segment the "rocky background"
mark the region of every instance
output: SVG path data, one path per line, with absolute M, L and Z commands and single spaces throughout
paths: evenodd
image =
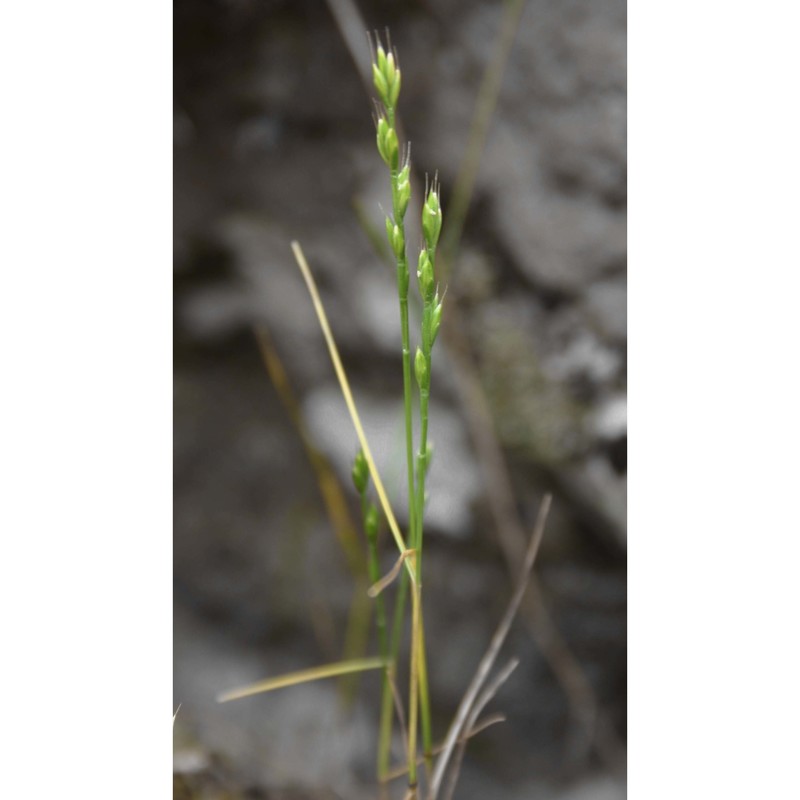
M 264 369 L 253 327 L 264 325 L 286 369 L 311 439 L 338 470 L 355 513 L 347 471 L 357 446 L 308 297 L 288 247 L 299 239 L 314 270 L 384 478 L 401 509 L 403 462 L 399 331 L 393 275 L 367 235 L 390 205 L 387 176 L 375 149 L 370 100 L 327 3 L 313 0 L 175 0 L 174 89 L 174 438 L 174 611 L 175 789 L 175 797 L 373 798 L 378 684 L 376 673 L 361 678 L 356 702 L 343 704 L 338 683 L 320 682 L 219 706 L 218 692 L 269 675 L 339 659 L 354 587 L 298 431 Z M 625 3 L 621 0 L 527 0 L 518 24 L 448 292 L 452 336 L 435 350 L 431 436 L 435 444 L 426 540 L 426 617 L 436 733 L 441 737 L 505 607 L 512 584 L 492 511 L 492 486 L 463 387 L 464 361 L 486 400 L 509 470 L 514 512 L 528 531 L 545 490 L 555 492 L 554 506 L 536 569 L 540 602 L 548 609 L 552 635 L 536 638 L 549 622 L 518 620 L 503 652 L 522 663 L 491 705 L 509 719 L 477 737 L 468 750 L 457 799 L 624 798 L 626 663 L 626 280 Z M 399 111 L 418 175 L 439 171 L 447 229 L 448 199 L 460 167 L 482 75 L 492 55 L 505 7 L 501 3 L 447 0 L 402 2 L 360 2 L 364 22 L 355 37 L 365 59 L 364 29 L 390 28 L 404 74 Z M 385 537 L 386 568 L 394 561 L 393 544 Z

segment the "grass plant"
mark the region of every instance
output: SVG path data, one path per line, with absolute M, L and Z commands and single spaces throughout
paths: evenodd
M 422 547 L 424 526 L 425 482 L 429 461 L 427 441 L 432 349 L 441 319 L 442 307 L 435 284 L 434 268 L 436 247 L 442 227 L 442 215 L 437 181 L 426 194 L 422 211 L 422 227 L 425 244 L 419 256 L 417 278 L 423 305 L 422 329 L 414 360 L 414 371 L 419 393 L 420 438 L 416 461 L 413 454 L 412 399 L 408 302 L 409 272 L 404 220 L 410 200 L 410 145 L 405 146 L 402 157 L 396 122 L 396 112 L 402 77 L 395 51 L 386 51 L 378 39 L 375 44 L 372 72 L 374 86 L 379 98 L 377 118 L 377 148 L 390 172 L 393 216 L 386 219 L 387 238 L 396 259 L 397 289 L 400 309 L 408 499 L 409 540 L 414 553 L 417 577 L 412 586 L 412 628 L 408 725 L 409 747 L 409 785 L 413 791 L 416 785 L 416 746 L 419 715 L 426 763 L 430 770 L 432 738 L 422 604 Z M 391 712 L 390 702 L 383 694 L 378 761 L 379 778 L 384 779 L 387 770 L 391 728 L 385 717 Z M 406 576 L 402 576 L 397 602 L 390 653 L 396 658 L 404 613 Z
M 433 744 L 423 610 L 423 553 L 428 473 L 433 453 L 429 442 L 429 408 L 433 371 L 433 350 L 442 320 L 443 299 L 436 281 L 437 248 L 443 224 L 438 178 L 426 182 L 421 212 L 422 246 L 417 259 L 416 275 L 422 310 L 418 341 L 414 350 L 413 371 L 416 395 L 412 383 L 411 331 L 409 321 L 409 261 L 404 220 L 411 200 L 410 146 L 400 143 L 396 113 L 402 80 L 396 53 L 376 37 L 373 47 L 372 80 L 377 96 L 375 121 L 377 150 L 388 169 L 393 211 L 385 219 L 386 239 L 394 259 L 400 320 L 408 511 L 408 526 L 404 537 L 393 511 L 369 445 L 319 292 L 300 245 L 293 241 L 292 249 L 315 309 L 360 447 L 352 467 L 352 480 L 359 498 L 361 520 L 366 540 L 366 558 L 352 553 L 352 540 L 346 535 L 340 539 L 354 575 L 363 569 L 364 561 L 371 586 L 367 594 L 374 599 L 378 656 L 352 658 L 263 680 L 220 695 L 221 702 L 319 679 L 381 669 L 382 683 L 376 775 L 385 796 L 390 779 L 407 777 L 406 800 L 415 800 L 420 796 L 436 800 L 449 774 L 445 792 L 451 798 L 466 742 L 479 731 L 503 719 L 495 715 L 479 721 L 483 709 L 517 664 L 513 661 L 489 682 L 490 672 L 522 598 L 541 537 L 550 502 L 545 497 L 512 599 L 441 746 Z M 399 650 L 408 626 L 408 595 L 411 599 L 410 649 L 406 711 L 397 684 Z M 393 569 L 382 577 L 379 556 L 379 531 L 385 519 L 399 553 Z M 389 768 L 395 715 L 405 747 L 406 765 L 399 769 Z M 414 398 L 420 423 L 415 454 L 413 420 Z M 388 587 L 395 587 L 393 615 L 389 626 Z M 420 765 L 425 764 L 425 793 L 420 790 Z M 422 755 L 417 744 L 421 737 Z

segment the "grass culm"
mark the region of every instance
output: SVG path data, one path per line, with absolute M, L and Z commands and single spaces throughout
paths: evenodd
M 371 585 L 368 594 L 373 598 L 378 655 L 356 657 L 276 677 L 224 693 L 219 699 L 223 702 L 308 681 L 380 669 L 383 681 L 377 722 L 378 732 L 376 775 L 383 797 L 388 797 L 390 782 L 404 776 L 407 781 L 406 800 L 422 797 L 435 800 L 443 789 L 451 797 L 467 740 L 502 717 L 479 720 L 479 714 L 516 665 L 511 663 L 485 685 L 526 586 L 550 504 L 545 498 L 513 598 L 440 747 L 434 747 L 423 604 L 423 560 L 426 504 L 432 452 L 429 440 L 429 407 L 434 371 L 433 353 L 443 316 L 443 293 L 437 283 L 437 251 L 443 219 L 438 178 L 426 179 L 421 211 L 422 242 L 415 269 L 421 316 L 413 350 L 409 311 L 410 272 L 405 220 L 410 205 L 412 175 L 409 145 L 400 142 L 397 111 L 402 79 L 396 52 L 377 37 L 370 41 L 372 56 L 372 82 L 376 93 L 375 118 L 377 151 L 387 168 L 393 206 L 385 221 L 387 242 L 394 258 L 400 325 L 400 363 L 403 379 L 403 410 L 408 508 L 405 534 L 399 526 L 373 457 L 313 274 L 297 241 L 291 247 L 309 292 L 360 445 L 352 467 L 352 480 L 358 497 L 365 542 L 367 571 Z M 385 522 L 398 550 L 396 564 L 385 576 L 381 573 L 379 536 Z M 410 618 L 408 683 L 405 701 L 397 680 L 402 671 L 399 656 Z M 392 743 L 397 723 L 405 749 L 405 766 L 391 767 Z M 419 424 L 415 442 L 414 423 L 415 411 Z

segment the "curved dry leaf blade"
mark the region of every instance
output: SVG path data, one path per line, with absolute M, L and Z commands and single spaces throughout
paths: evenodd
M 291 245 L 294 256 L 307 287 L 325 339 L 338 381 L 372 477 L 376 492 L 393 536 L 401 555 L 408 549 L 401 533 L 382 481 L 376 466 L 353 398 L 352 393 L 316 284 L 301 247 L 297 241 L 293 241 Z M 404 563 L 412 582 L 416 583 L 415 569 L 408 559 Z
M 225 702 L 316 680 L 339 676 L 345 674 L 385 668 L 387 663 L 384 659 L 375 657 L 337 662 L 308 669 L 288 673 L 225 692 L 218 696 L 218 702 Z

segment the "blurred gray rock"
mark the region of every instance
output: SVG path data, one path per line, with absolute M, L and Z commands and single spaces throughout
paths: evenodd
M 553 191 L 548 185 L 541 161 L 544 157 L 528 132 L 515 125 L 497 125 L 487 148 L 486 159 L 489 171 L 488 184 L 493 200 L 490 210 L 492 224 L 498 235 L 511 251 L 516 267 L 535 284 L 577 294 L 591 281 L 613 270 L 624 268 L 626 252 L 626 225 L 624 215 L 586 193 Z
M 626 6 L 621 0 L 575 0 L 556 4 L 543 0 L 525 3 L 478 176 L 476 196 L 489 199 L 485 206 L 495 235 L 510 249 L 516 267 L 535 284 L 574 294 L 582 292 L 593 280 L 624 270 L 626 254 L 625 202 L 626 198 Z M 440 80 L 431 83 L 436 98 L 418 119 L 424 130 L 418 148 L 427 163 L 435 164 L 452 182 L 465 146 L 474 107 L 475 85 L 492 56 L 492 41 L 500 20 L 499 8 L 480 4 L 461 5 L 451 19 L 452 31 L 437 53 Z
M 231 644 L 225 637 L 206 630 L 197 630 L 198 622 L 178 612 L 177 617 L 174 666 L 175 700 L 182 705 L 175 724 L 177 741 L 202 719 L 204 748 L 234 763 L 240 776 L 263 786 L 295 785 L 337 791 L 342 797 L 369 798 L 372 794 L 355 775 L 353 768 L 365 761 L 365 754 L 372 752 L 373 724 L 370 714 L 359 706 L 346 712 L 337 693 L 336 681 L 319 681 L 221 704 L 215 699 L 221 692 L 257 681 L 266 677 L 317 665 L 296 655 L 276 652 L 268 658 L 254 650 L 249 652 Z M 197 748 L 178 745 L 177 767 L 202 769 L 205 761 Z
M 601 440 L 611 442 L 627 436 L 627 397 L 623 394 L 616 394 L 605 399 L 596 409 L 592 416 L 591 422 L 595 435 Z
M 585 295 L 585 308 L 590 323 L 605 340 L 615 344 L 624 344 L 627 339 L 627 279 L 625 275 L 621 275 L 592 283 L 588 288 Z

